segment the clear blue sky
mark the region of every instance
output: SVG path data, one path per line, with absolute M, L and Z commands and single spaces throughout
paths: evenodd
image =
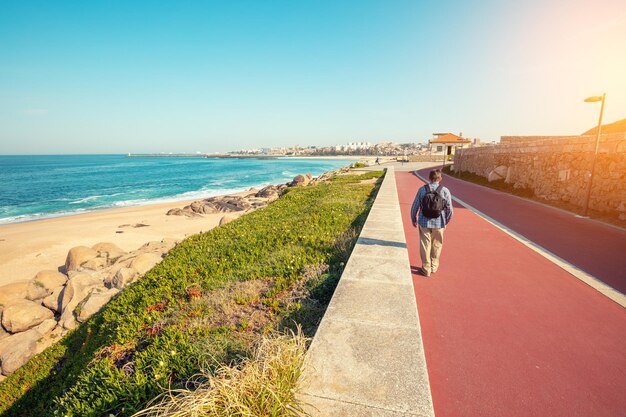
M 522 1 L 302 1 L 48 1 L 0 1 L 0 154 L 225 151 L 244 147 L 335 144 L 356 141 L 428 141 L 432 132 L 449 131 L 490 141 L 509 134 L 577 134 L 597 124 L 598 106 L 581 102 L 586 97 L 607 91 L 606 122 L 626 117 L 626 2 L 622 0 Z

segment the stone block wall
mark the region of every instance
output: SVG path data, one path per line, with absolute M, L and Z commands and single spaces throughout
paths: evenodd
M 429 154 L 427 155 L 411 155 L 407 156 L 408 161 L 411 162 L 441 162 L 445 159 L 444 158 L 443 154 L 439 154 L 431 155 L 433 154 Z
M 501 179 L 517 188 L 530 188 L 538 197 L 552 201 L 560 201 L 580 207 L 584 205 L 594 154 L 596 136 L 531 137 L 502 137 L 515 139 L 502 141 L 498 146 L 460 149 L 454 158 L 454 171 L 469 172 L 486 177 L 491 181 Z M 598 152 L 589 206 L 590 210 L 596 210 L 626 221 L 626 133 L 602 134 Z

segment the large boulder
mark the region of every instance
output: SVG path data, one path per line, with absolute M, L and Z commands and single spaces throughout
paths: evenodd
M 98 256 L 98 252 L 91 248 L 84 246 L 78 246 L 71 249 L 68 253 L 65 264 L 66 271 L 72 271 L 76 270 L 84 263 Z
M 104 286 L 102 277 L 96 274 L 90 274 L 85 272 L 81 272 L 74 275 L 70 278 L 66 286 L 63 294 L 61 303 L 65 306 L 62 311 L 59 321 L 60 325 L 69 330 L 73 329 L 76 325 L 75 317 L 74 313 L 77 306 L 90 295 L 93 290 L 98 289 L 104 290 Z
M 219 226 L 221 226 L 229 223 L 236 219 L 234 218 L 236 217 L 226 215 L 221 218 L 219 222 Z
M 94 291 L 84 300 L 80 306 L 80 310 L 78 313 L 77 318 L 80 323 L 85 321 L 94 314 L 98 312 L 104 305 L 108 303 L 113 296 L 120 291 L 116 288 L 113 288 L 102 291 L 103 292 Z
M 185 209 L 178 208 L 174 208 L 169 210 L 166 214 L 167 215 L 173 215 L 191 217 L 201 217 L 200 214 L 199 214 L 195 212 L 190 209 L 184 208 Z
M 33 279 L 29 283 L 27 290 L 27 294 L 26 298 L 30 300 L 39 300 L 52 294 L 57 289 L 63 286 L 66 282 L 68 278 L 67 276 L 57 271 L 51 270 L 44 270 L 37 273 Z
M 502 178 L 504 178 L 494 171 L 496 170 L 491 170 L 487 176 L 488 181 L 491 182 L 501 180 Z
M 122 289 L 135 280 L 139 275 L 138 271 L 134 268 L 121 267 L 116 273 L 113 277 L 110 282 L 111 287 L 118 289 Z
M 33 301 L 40 300 L 45 297 L 49 295 L 49 291 L 39 282 L 34 280 L 31 280 L 28 285 L 26 299 Z
M 274 185 L 269 185 L 259 190 L 255 195 L 255 197 L 264 198 L 266 198 L 272 200 L 277 199 L 279 195 L 279 187 Z
M 5 285 L 0 287 L 0 306 L 6 306 L 15 300 L 27 298 L 29 282 L 27 281 L 25 282 L 21 282 Z
M 0 324 L 0 340 L 4 339 L 4 338 L 9 336 L 10 335 Z
M 11 333 L 23 332 L 40 324 L 46 320 L 54 318 L 54 314 L 48 309 L 33 301 L 21 299 L 23 300 L 16 300 L 4 308 L 2 315 L 2 326 Z
M 175 244 L 167 240 L 167 242 L 161 241 L 150 241 L 141 246 L 137 251 L 141 253 L 146 252 L 154 252 L 165 253 L 169 251 Z
M 110 261 L 118 258 L 126 253 L 126 252 L 113 243 L 107 242 L 100 242 L 91 247 L 102 257 L 107 257 Z
M 44 321 L 39 325 L 24 332 L 15 334 L 0 340 L 0 361 L 2 374 L 8 375 L 12 373 L 27 362 L 30 358 L 39 353 L 52 343 L 52 339 L 44 337 L 53 330 L 57 324 L 54 319 L 49 319 Z
M 70 301 L 71 297 L 64 297 L 66 291 L 68 287 L 61 287 L 56 289 L 53 293 L 43 299 L 42 302 L 44 306 L 57 313 L 60 313 L 65 307 L 69 301 Z
M 508 169 L 507 166 L 501 165 L 494 169 L 494 172 L 499 176 L 503 178 L 505 178 L 507 174 Z
M 296 175 L 292 181 L 289 185 L 290 186 L 304 186 L 308 185 L 311 180 L 312 179 L 308 177 L 300 174 L 301 175 Z
M 93 258 L 81 264 L 81 270 L 87 269 L 92 270 L 98 270 L 108 266 L 108 258 L 99 256 L 95 258 Z
M 132 260 L 130 264 L 130 268 L 134 268 L 141 275 L 145 274 L 148 271 L 154 267 L 154 266 L 162 261 L 162 256 L 158 254 L 154 253 L 144 253 L 139 255 Z

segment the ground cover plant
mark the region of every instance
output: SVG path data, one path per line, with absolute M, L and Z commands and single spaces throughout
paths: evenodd
M 383 172 L 369 172 L 364 174 L 338 176 L 314 186 L 293 188 L 267 208 L 253 212 L 227 225 L 188 238 L 171 251 L 162 262 L 112 300 L 105 308 L 53 346 L 34 358 L 0 384 L 0 411 L 3 416 L 55 415 L 60 416 L 128 416 L 143 409 L 148 401 L 170 388 L 183 388 L 184 383 L 201 370 L 208 375 L 222 372 L 225 364 L 236 365 L 251 355 L 261 335 L 300 325 L 305 336 L 312 335 L 329 300 L 378 188 L 371 180 L 381 176 Z

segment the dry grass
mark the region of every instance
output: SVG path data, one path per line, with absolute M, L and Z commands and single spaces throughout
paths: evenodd
M 261 329 L 272 321 L 271 312 L 261 301 L 269 287 L 268 282 L 260 280 L 250 280 L 241 282 L 233 282 L 221 288 L 191 298 L 189 302 L 181 305 L 170 314 L 172 314 L 168 322 L 177 323 L 185 323 L 188 328 L 208 327 L 212 328 L 221 327 L 233 329 L 246 329 L 251 331 Z
M 296 396 L 299 387 L 298 380 L 301 374 L 308 341 L 300 332 L 284 335 L 264 335 L 256 345 L 250 358 L 246 358 L 237 366 L 220 366 L 214 375 L 204 373 L 190 380 L 185 389 L 171 390 L 153 400 L 150 406 L 133 416 L 168 417 L 215 417 L 220 416 L 255 417 L 296 417 L 309 415 L 303 410 L 303 405 Z

